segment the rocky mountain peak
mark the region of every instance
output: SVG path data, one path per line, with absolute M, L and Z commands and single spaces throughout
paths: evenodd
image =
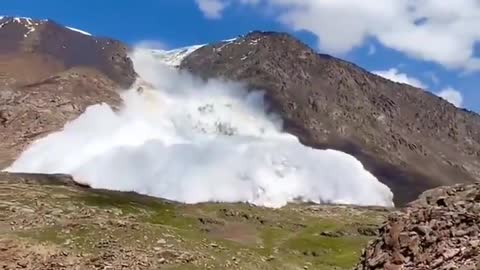
M 264 90 L 270 109 L 284 119 L 284 129 L 298 137 L 303 144 L 316 148 L 337 149 L 355 156 L 371 172 L 394 191 L 397 207 L 422 196 L 401 211 L 393 212 L 375 237 L 376 230 L 392 209 L 369 207 L 293 204 L 274 210 L 243 204 L 187 205 L 136 194 L 91 189 L 78 186 L 70 175 L 57 175 L 0 173 L 0 232 L 0 268 L 42 269 L 47 268 L 129 268 L 150 269 L 184 267 L 219 269 L 242 267 L 249 269 L 280 269 L 286 266 L 308 269 L 350 269 L 357 261 L 360 249 L 372 238 L 358 266 L 358 270 L 377 269 L 478 269 L 480 245 L 480 184 L 470 184 L 480 179 L 480 118 L 477 114 L 457 108 L 439 97 L 420 89 L 381 78 L 351 63 L 315 51 L 290 35 L 282 33 L 254 31 L 240 37 L 211 44 L 187 47 L 169 51 L 151 50 L 152 54 L 171 66 L 189 71 L 204 78 L 222 78 L 245 83 L 250 89 Z M 127 47 L 118 41 L 93 36 L 81 30 L 61 26 L 53 21 L 14 17 L 0 17 L 0 159 L 0 167 L 5 168 L 33 141 L 57 130 L 83 113 L 88 106 L 104 102 L 116 108 L 122 101 L 117 90 L 131 86 L 136 77 Z M 462 182 L 471 183 L 439 188 L 424 193 L 429 188 Z M 140 81 L 138 85 L 149 87 L 147 83 Z
M 121 102 L 116 90 L 130 87 L 137 77 L 128 54 L 128 47 L 116 40 L 92 36 L 83 31 L 63 26 L 51 20 L 41 20 L 19 17 L 0 17 L 0 82 L 0 148 L 3 152 L 0 156 L 0 166 L 4 166 L 13 160 L 19 152 L 34 139 L 56 130 L 82 113 L 87 106 L 103 102 L 116 106 Z
M 24 33 L 22 37 L 27 38 L 29 34 L 35 31 L 39 26 L 44 24 L 48 22 L 48 20 L 35 20 L 30 18 L 24 17 L 13 17 L 4 16 L 0 17 L 0 28 L 6 28 L 4 29 L 13 28 L 24 28 Z
M 286 130 L 299 137 L 304 144 L 318 148 L 331 148 L 349 153 L 361 160 L 365 167 L 393 190 L 397 204 L 401 205 L 416 198 L 421 192 L 439 185 L 475 181 L 480 178 L 480 117 L 476 114 L 457 108 L 443 99 L 423 90 L 408 85 L 396 83 L 373 74 L 353 64 L 328 55 L 319 54 L 288 34 L 256 31 L 236 39 L 204 46 L 185 57 L 179 67 L 205 78 L 221 77 L 226 79 L 243 82 L 251 88 L 264 90 L 273 110 L 283 117 Z
M 128 48 L 116 40 L 91 36 L 84 31 L 73 28 L 65 27 L 51 20 L 35 20 L 30 18 L 10 17 L 3 17 L 0 21 L 0 38 L 2 42 L 0 46 L 0 55 L 4 64 L 0 65 L 0 82 L 11 84 L 27 84 L 41 79 L 45 79 L 59 72 L 76 67 L 97 69 L 122 87 L 128 87 L 135 79 L 135 74 L 131 61 L 127 56 Z M 43 68 L 37 68 L 37 64 Z

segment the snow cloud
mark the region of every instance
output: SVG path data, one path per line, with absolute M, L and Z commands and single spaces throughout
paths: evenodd
M 458 91 L 450 87 L 447 88 L 437 93 L 436 94 L 454 105 L 457 107 L 461 107 L 463 104 L 463 98 L 462 94 Z
M 480 55 L 475 55 L 474 48 L 476 43 L 480 41 L 480 1 L 476 0 L 367 0 L 262 0 L 251 1 L 245 0 L 216 0 L 225 4 L 233 2 L 252 5 L 265 4 L 273 9 L 279 21 L 294 30 L 305 30 L 317 35 L 319 48 L 329 53 L 338 54 L 346 53 L 357 47 L 363 46 L 368 38 L 375 38 L 378 42 L 386 47 L 396 50 L 416 59 L 434 62 L 449 68 L 470 71 L 480 71 Z
M 134 88 L 121 93 L 125 106 L 117 113 L 105 104 L 91 106 L 77 119 L 67 124 L 63 130 L 49 135 L 33 144 L 6 170 L 16 172 L 61 173 L 71 174 L 76 181 L 98 188 L 126 191 L 132 191 L 187 203 L 195 203 L 211 201 L 232 202 L 245 202 L 268 207 L 279 207 L 296 200 L 320 203 L 336 203 L 392 206 L 392 192 L 369 172 L 354 157 L 342 152 L 331 150 L 318 150 L 302 145 L 297 138 L 282 131 L 282 121 L 275 115 L 267 114 L 262 92 L 248 92 L 239 84 L 215 80 L 205 81 L 165 66 L 147 50 L 137 50 L 132 57 L 136 70 L 147 83 L 143 83 L 143 89 Z
M 425 89 L 426 87 L 420 80 L 413 77 L 409 77 L 406 73 L 401 73 L 398 69 L 394 68 L 390 69 L 385 71 L 375 71 L 371 72 L 373 73 L 380 76 L 395 82 L 401 83 L 408 84 L 412 86 L 420 88 Z
M 424 89 L 427 89 L 427 86 L 420 80 L 416 78 L 408 76 L 407 74 L 400 72 L 397 68 L 393 68 L 383 71 L 371 71 L 375 74 L 395 82 L 401 83 L 408 84 L 412 86 Z M 451 103 L 457 107 L 461 107 L 463 104 L 463 97 L 461 92 L 451 87 L 448 87 L 438 92 L 433 92 L 433 93 Z
M 204 16 L 210 19 L 217 19 L 221 18 L 222 12 L 226 7 L 228 4 L 227 2 L 220 0 L 195 0 L 200 10 L 203 12 Z
M 370 44 L 368 48 L 368 55 L 370 55 L 370 56 L 375 54 L 377 50 L 375 45 L 371 44 Z

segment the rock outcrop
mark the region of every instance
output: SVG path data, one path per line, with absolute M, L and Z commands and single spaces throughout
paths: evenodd
M 36 20 L 25 18 L 3 17 L 0 21 L 0 160 L 0 168 L 7 166 L 33 140 L 61 128 L 64 124 L 80 115 L 88 106 L 104 102 L 116 107 L 121 101 L 116 90 L 130 87 L 136 77 L 132 62 L 128 57 L 128 48 L 116 40 L 94 37 L 84 33 L 64 27 L 50 20 Z
M 393 190 L 396 204 L 400 205 L 413 200 L 423 191 L 437 186 L 473 182 L 480 178 L 480 118 L 477 114 L 457 108 L 444 100 L 428 92 L 408 85 L 396 83 L 370 73 L 352 64 L 330 56 L 319 54 L 287 34 L 258 32 L 253 32 L 236 40 L 222 42 L 202 47 L 189 55 L 183 61 L 179 67 L 206 78 L 217 77 L 243 82 L 251 88 L 264 90 L 273 110 L 281 115 L 285 122 L 285 130 L 299 137 L 304 144 L 314 147 L 340 150 L 356 156 L 373 174 Z
M 388 222 L 381 228 L 379 238 L 370 243 L 363 255 L 361 262 L 356 269 L 361 270 L 386 269 L 392 270 L 425 269 L 434 269 L 445 270 L 449 269 L 474 270 L 480 268 L 480 183 L 470 185 L 458 185 L 450 187 L 443 187 L 425 192 L 418 200 L 411 203 L 404 211 L 393 214 L 389 217 Z

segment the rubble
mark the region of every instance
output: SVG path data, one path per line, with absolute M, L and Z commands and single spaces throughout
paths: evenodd
M 468 185 L 457 185 L 449 187 L 442 187 L 428 191 L 422 194 L 419 199 L 409 204 L 403 211 L 393 213 L 384 226 L 380 230 L 378 238 L 370 243 L 368 247 L 363 253 L 361 261 L 355 270 L 389 269 L 393 270 L 424 269 L 436 269 L 445 270 L 449 269 L 474 270 L 480 268 L 480 226 L 480 184 L 472 184 Z

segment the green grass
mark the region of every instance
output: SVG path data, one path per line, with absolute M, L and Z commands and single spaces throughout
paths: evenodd
M 87 206 L 93 206 L 103 208 L 117 208 L 121 210 L 126 214 L 134 213 L 133 214 L 139 213 L 143 209 L 147 209 L 155 207 L 160 207 L 161 203 L 153 201 L 135 199 L 135 196 L 123 195 L 114 192 L 102 194 L 103 193 L 93 193 L 83 194 L 77 198 Z
M 197 233 L 199 231 L 194 229 L 198 224 L 198 219 L 181 213 L 183 209 L 181 205 L 177 206 L 172 203 L 162 201 L 151 198 L 141 197 L 131 194 L 112 193 L 108 192 L 108 194 L 88 194 L 82 195 L 79 199 L 87 205 L 108 209 L 116 208 L 121 210 L 125 214 L 135 214 L 138 218 L 138 222 L 165 226 L 173 229 L 186 230 L 193 230 Z
M 64 198 L 60 196 L 47 196 L 37 199 L 64 211 L 60 218 L 84 209 L 93 210 L 92 215 L 85 219 L 73 219 L 69 221 L 78 225 L 65 227 L 60 221 L 54 225 L 46 224 L 44 228 L 37 228 L 14 233 L 21 237 L 62 246 L 67 242 L 74 250 L 94 254 L 101 252 L 101 247 L 95 246 L 102 240 L 114 240 L 117 245 L 139 250 L 151 250 L 158 245 L 156 241 L 161 238 L 176 249 L 203 255 L 203 260 L 219 269 L 226 268 L 225 263 L 235 257 L 241 260 L 241 269 L 302 269 L 305 265 L 312 269 L 328 270 L 337 269 L 351 269 L 357 261 L 362 249 L 371 238 L 359 234 L 357 229 L 361 227 L 371 227 L 383 222 L 383 213 L 374 211 L 356 212 L 348 208 L 336 208 L 311 211 L 301 205 L 290 205 L 281 209 L 270 209 L 241 204 L 217 204 L 213 203 L 193 205 L 179 204 L 129 193 L 88 190 L 75 190 L 55 188 L 45 194 L 67 194 Z M 236 233 L 238 228 L 248 234 L 248 241 L 234 240 L 222 233 Z M 180 265 L 170 264 L 167 269 L 201 269 L 193 264 Z M 343 232 L 335 237 L 322 236 L 322 232 Z M 26 206 L 35 205 L 35 201 L 21 201 Z M 201 223 L 199 218 L 206 218 L 208 222 Z M 211 247 L 209 243 L 216 243 L 220 247 Z M 125 222 L 118 227 L 117 221 Z M 222 209 L 228 209 L 226 216 Z M 275 259 L 267 260 L 271 255 Z M 138 229 L 131 229 L 134 224 Z M 263 247 L 258 247 L 259 242 Z
M 54 227 L 49 227 L 47 228 L 37 229 L 33 230 L 17 232 L 16 234 L 20 237 L 29 238 L 34 239 L 40 242 L 44 243 L 63 244 L 65 240 L 60 234 L 58 228 Z
M 359 258 L 361 249 L 367 244 L 370 238 L 358 235 L 353 233 L 354 228 L 341 223 L 336 224 L 332 221 L 327 220 L 313 225 L 304 230 L 281 245 L 281 247 L 286 253 L 288 251 L 303 255 L 305 259 L 313 263 L 313 265 L 319 267 L 334 266 L 343 269 L 347 269 L 353 267 Z M 336 237 L 329 237 L 320 235 L 321 231 L 335 231 L 339 230 L 347 233 L 347 235 Z

